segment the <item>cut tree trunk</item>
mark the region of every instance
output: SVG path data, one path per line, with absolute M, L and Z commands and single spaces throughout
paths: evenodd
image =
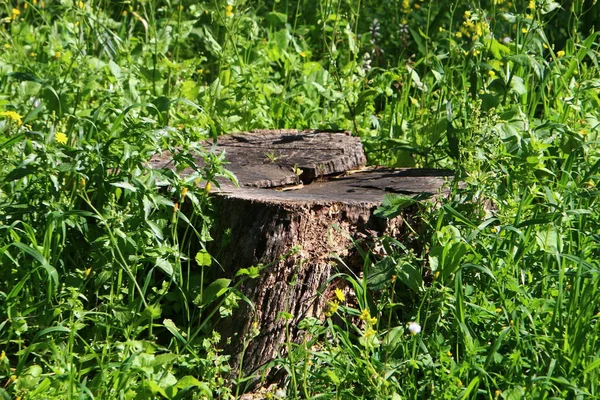
M 346 132 L 276 130 L 232 134 L 218 138 L 217 151 L 225 151 L 229 169 L 238 177 L 239 187 L 224 181 L 213 197 L 216 213 L 214 231 L 215 240 L 210 250 L 231 278 L 239 269 L 262 265 L 266 266 L 257 279 L 247 281 L 240 291 L 254 303 L 253 308 L 242 302 L 232 317 L 224 320 L 220 328 L 236 369 L 241 361 L 245 375 L 253 372 L 276 357 L 286 340 L 299 341 L 303 335 L 296 324 L 308 316 L 323 319 L 323 310 L 333 297 L 334 283 L 327 284 L 340 262 L 360 273 L 361 262 L 352 244 L 359 238 L 388 234 L 401 238 L 410 234 L 405 227 L 414 217 L 409 209 L 399 217 L 389 220 L 376 217 L 372 213 L 381 203 L 385 194 L 436 195 L 451 173 L 445 170 L 414 169 L 365 168 L 366 159 L 359 139 Z M 154 167 L 164 166 L 169 157 L 161 156 L 152 161 Z M 280 318 L 282 313 L 292 314 L 292 322 Z M 286 321 L 290 327 L 286 333 Z

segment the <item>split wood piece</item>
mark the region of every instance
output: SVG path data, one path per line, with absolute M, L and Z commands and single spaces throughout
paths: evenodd
M 301 340 L 303 333 L 297 328 L 298 322 L 307 317 L 323 318 L 323 311 L 333 296 L 333 286 L 323 288 L 336 269 L 339 260 L 359 274 L 362 263 L 353 247 L 354 240 L 375 235 L 389 234 L 405 241 L 412 231 L 405 226 L 417 226 L 414 209 L 406 209 L 402 215 L 392 220 L 377 218 L 373 214 L 387 192 L 412 195 L 437 194 L 451 172 L 441 170 L 413 169 L 364 168 L 365 158 L 359 138 L 353 137 L 345 132 L 329 132 L 280 130 L 235 134 L 219 137 L 215 151 L 226 151 L 227 168 L 239 178 L 239 188 L 222 181 L 220 189 L 213 189 L 215 210 L 214 241 L 209 244 L 209 251 L 219 261 L 228 277 L 234 277 L 238 269 L 261 265 L 268 265 L 257 279 L 248 281 L 240 290 L 254 303 L 254 310 L 242 301 L 232 317 L 223 320 L 220 329 L 223 338 L 229 342 L 226 349 L 232 356 L 234 371 L 238 368 L 239 356 L 243 353 L 242 368 L 246 375 L 275 358 L 288 338 L 295 341 Z M 285 321 L 279 318 L 282 311 L 293 316 L 286 339 Z M 168 165 L 168 156 L 153 159 L 153 167 Z M 243 347 L 256 327 L 260 333 L 251 339 L 244 353 Z M 303 174 L 296 175 L 299 168 Z

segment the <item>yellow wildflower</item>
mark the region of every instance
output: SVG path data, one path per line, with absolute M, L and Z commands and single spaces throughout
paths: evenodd
M 495 71 L 491 70 L 489 70 L 488 73 L 492 78 L 495 77 L 496 74 Z
M 370 319 L 370 314 L 369 310 L 365 309 L 363 309 L 359 318 L 359 319 L 364 320 Z
M 22 125 L 22 116 L 16 112 L 12 111 L 3 111 L 5 112 L 0 112 L 0 116 L 6 117 L 6 118 L 20 126 Z
M 11 15 L 11 19 L 13 20 L 17 19 L 20 15 L 21 14 L 20 10 L 16 8 L 12 8 Z
M 67 141 L 68 139 L 65 133 L 57 131 L 54 137 L 56 142 L 63 145 L 67 144 Z
M 471 16 L 472 15 L 470 11 L 465 11 L 464 13 L 464 17 L 465 19 L 469 19 Z
M 0 354 L 0 362 L 1 362 L 6 358 L 6 354 L 5 351 L 2 351 Z
M 187 195 L 188 189 L 189 188 L 185 187 L 183 189 L 182 188 L 181 197 L 185 197 Z
M 339 305 L 338 301 L 328 302 L 328 308 L 324 313 L 326 317 L 330 317 L 335 313 L 337 312 Z
M 375 335 L 376 333 L 376 331 L 374 329 L 370 328 L 368 328 L 365 332 L 363 336 L 366 338 L 368 338 Z
M 528 32 L 528 29 L 526 28 L 522 28 L 521 31 L 524 35 L 525 34 Z
M 345 295 L 341 289 L 337 288 L 335 290 L 335 295 L 340 302 L 346 301 L 345 300 Z
M 209 194 L 211 190 L 212 184 L 211 186 L 211 182 L 207 182 L 204 189 L 205 194 Z
M 565 55 L 565 51 L 561 50 L 558 50 L 556 54 L 558 58 L 560 58 L 564 56 Z
M 233 6 L 231 5 L 227 5 L 225 9 L 225 14 L 228 18 L 233 16 L 234 15 L 233 10 Z
M 502 309 L 498 307 L 498 308 L 495 309 L 496 313 L 501 313 L 502 311 Z
M 299 53 L 301 57 L 305 58 L 307 55 L 308 54 L 304 51 L 303 51 Z
M 56 51 L 55 53 L 55 57 L 56 59 L 60 59 L 61 55 L 61 52 L 60 51 Z
M 86 269 L 84 274 L 86 278 L 91 274 L 92 268 L 90 267 Z
M 486 28 L 485 24 L 481 23 L 483 22 L 479 22 L 475 25 L 475 29 L 478 36 L 482 36 Z

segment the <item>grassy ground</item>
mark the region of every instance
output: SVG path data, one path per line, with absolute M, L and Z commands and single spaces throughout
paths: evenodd
M 391 238 L 379 238 L 388 255 L 365 254 L 365 277 L 343 275 L 358 293 L 351 303 L 342 294 L 330 305 L 325 322 L 310 320 L 303 322 L 313 334 L 310 342 L 287 346 L 292 352 L 273 363 L 288 372 L 284 382 L 265 396 L 272 398 L 435 398 L 534 399 L 600 397 L 600 215 L 598 211 L 600 78 L 598 34 L 599 5 L 592 1 L 378 1 L 125 1 L 27 1 L 0 2 L 0 239 L 0 398 L 41 399 L 233 398 L 245 391 L 244 380 L 230 381 L 231 372 L 213 328 L 220 318 L 227 318 L 240 299 L 235 282 L 220 281 L 224 291 L 206 290 L 205 270 L 216 267 L 209 253 L 191 251 L 190 242 L 210 242 L 210 204 L 207 191 L 216 176 L 227 175 L 223 160 L 197 145 L 198 139 L 253 128 L 348 128 L 362 137 L 371 163 L 395 166 L 451 167 L 458 173 L 451 197 L 438 208 L 424 201 L 419 206 L 424 223 L 418 252 Z M 148 170 L 144 164 L 153 153 L 181 146 L 176 162 L 184 168 L 194 153 L 205 158 L 207 165 L 183 180 L 174 172 Z M 331 316 L 360 316 L 361 323 L 344 329 L 331 323 Z M 179 212 L 182 203 L 192 204 L 193 215 Z M 400 200 L 383 206 L 392 215 Z

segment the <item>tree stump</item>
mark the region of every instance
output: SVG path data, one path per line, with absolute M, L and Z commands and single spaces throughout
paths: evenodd
M 321 318 L 327 302 L 333 295 L 333 286 L 320 291 L 334 273 L 337 258 L 352 265 L 354 239 L 361 237 L 385 234 L 402 236 L 405 222 L 412 217 L 409 213 L 391 220 L 375 217 L 373 213 L 387 192 L 416 195 L 437 194 L 451 172 L 442 170 L 414 169 L 365 168 L 366 159 L 359 138 L 351 136 L 348 132 L 273 130 L 234 134 L 218 137 L 217 151 L 225 151 L 229 169 L 239 179 L 239 187 L 223 181 L 220 190 L 214 190 L 215 218 L 214 234 L 215 240 L 210 250 L 231 278 L 239 269 L 268 264 L 257 279 L 248 281 L 240 290 L 254 303 L 254 309 L 242 302 L 232 317 L 224 320 L 220 328 L 223 338 L 228 340 L 234 368 L 241 361 L 244 374 L 251 373 L 275 357 L 286 339 L 297 340 L 302 336 L 295 325 L 305 317 Z M 281 311 L 293 315 L 289 339 L 285 337 L 285 322 L 279 318 Z M 260 333 L 250 341 L 242 360 L 238 359 L 245 339 L 249 337 L 254 325 Z M 152 162 L 155 167 L 161 167 L 163 157 Z

